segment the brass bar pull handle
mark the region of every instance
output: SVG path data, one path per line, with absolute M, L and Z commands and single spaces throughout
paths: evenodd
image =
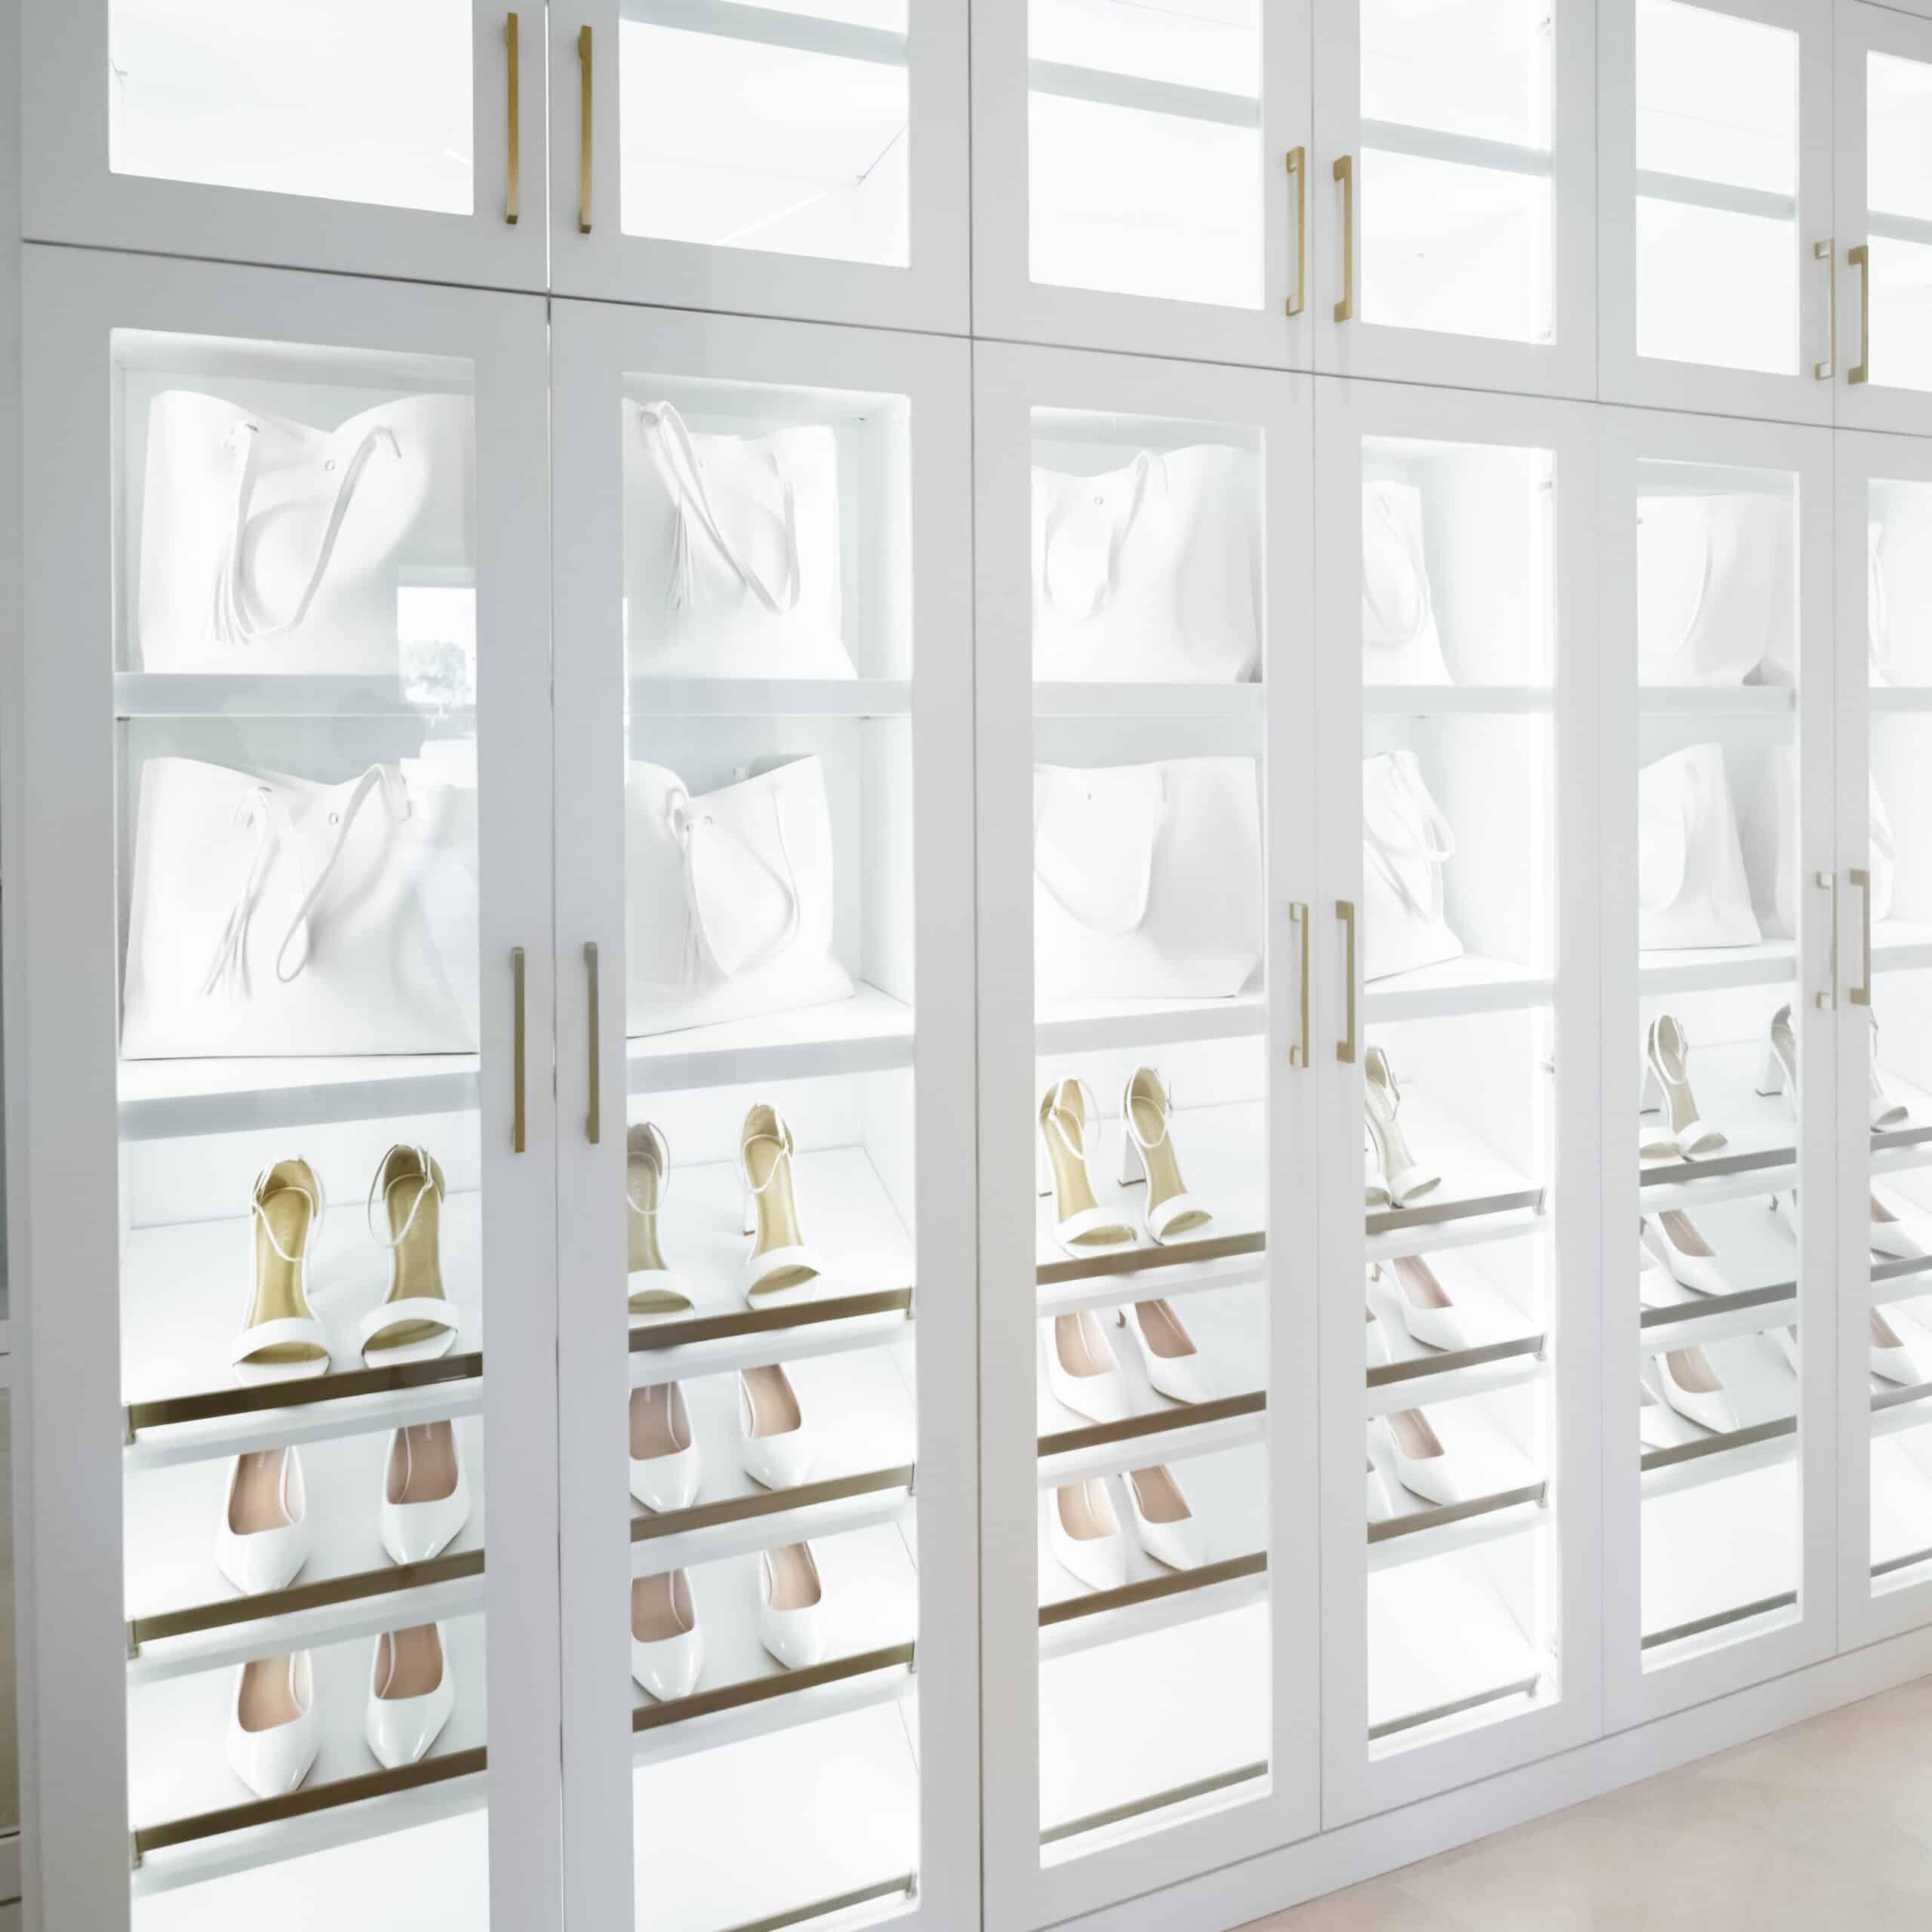
M 1814 995 L 1815 1006 L 1820 1011 L 1832 1011 L 1837 1004 L 1839 992 L 1838 888 L 1836 874 L 1819 872 L 1814 875 L 1816 888 L 1830 893 L 1831 939 L 1829 952 L 1830 989 Z
M 504 32 L 507 71 L 506 133 L 507 155 L 506 189 L 503 220 L 509 226 L 518 224 L 520 212 L 520 131 L 518 15 L 514 11 L 506 14 Z
M 1290 1044 L 1288 1057 L 1291 1066 L 1306 1070 L 1311 1065 L 1310 1034 L 1310 974 L 1311 945 L 1309 909 L 1306 903 L 1293 902 L 1287 907 L 1291 924 L 1300 929 L 1299 1040 Z
M 601 1141 L 601 1105 L 600 979 L 598 943 L 587 941 L 583 948 L 587 978 L 588 1102 L 586 1129 L 587 1141 L 594 1146 Z
M 1863 243 L 1847 250 L 1847 262 L 1860 270 L 1860 358 L 1858 363 L 1847 371 L 1847 380 L 1850 384 L 1862 384 L 1869 382 L 1870 372 L 1869 336 L 1870 330 L 1871 288 L 1869 245 Z
M 592 29 L 586 24 L 580 27 L 577 42 L 580 68 L 580 139 L 578 227 L 580 234 L 592 232 Z
M 1861 982 L 1847 995 L 1850 1004 L 1869 1008 L 1872 1000 L 1872 938 L 1871 874 L 1867 869 L 1857 868 L 1848 872 L 1849 882 L 1861 893 Z
M 1306 266 L 1306 159 L 1305 146 L 1297 146 L 1286 154 L 1286 169 L 1293 184 L 1294 196 L 1294 278 L 1292 291 L 1286 300 L 1286 314 L 1291 318 L 1303 314 L 1305 306 Z
M 1335 915 L 1343 924 L 1345 934 L 1346 1037 L 1337 1044 L 1336 1054 L 1338 1062 L 1352 1064 L 1357 1059 L 1357 909 L 1352 902 L 1337 900 L 1335 904 Z
M 1826 264 L 1828 295 L 1828 343 L 1826 358 L 1814 364 L 1814 379 L 1824 381 L 1834 378 L 1838 352 L 1837 343 L 1838 325 L 1834 240 L 1829 238 L 1814 244 L 1814 258 Z
M 1341 299 L 1334 305 L 1334 320 L 1339 324 L 1353 318 L 1355 266 L 1354 253 L 1355 205 L 1353 156 L 1344 155 L 1337 158 L 1333 164 L 1333 178 L 1342 185 L 1343 293 Z
M 513 988 L 512 1034 L 512 1074 L 513 1091 L 512 1151 L 519 1154 L 526 1151 L 526 980 L 525 949 L 519 946 L 511 950 Z

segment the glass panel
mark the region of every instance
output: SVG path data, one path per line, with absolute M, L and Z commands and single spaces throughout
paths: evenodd
M 688 379 L 629 373 L 617 423 L 625 454 L 628 923 L 627 1200 L 630 1380 L 631 1632 L 635 1922 L 702 1932 L 810 1917 L 857 1900 L 883 1913 L 909 1895 L 919 1872 L 918 1509 L 912 1492 L 920 1368 L 912 1308 L 917 1260 L 910 515 L 912 406 L 906 396 Z M 744 1792 L 792 1792 L 750 1860 L 742 1856 Z
M 1798 369 L 1798 36 L 1794 32 L 1672 0 L 1640 0 L 1636 14 L 1636 103 L 1638 353 L 1649 357 L 1786 375 Z
M 909 261 L 909 159 L 910 145 L 905 0 L 875 0 L 875 4 L 778 8 L 731 7 L 666 9 L 675 26 L 648 6 L 619 24 L 622 225 L 626 233 L 675 241 L 900 266 Z
M 292 1883 L 337 1918 L 398 1893 L 473 1925 L 488 1922 L 484 1616 L 478 1611 L 368 1635 L 398 1564 L 445 1583 L 471 1574 L 483 1551 L 481 1156 L 478 1109 L 478 837 L 472 371 L 457 361 L 120 331 L 112 342 L 117 504 L 115 729 L 121 783 L 120 1358 L 134 1437 L 125 1454 L 130 1796 L 137 1928 L 251 1922 Z M 299 1786 L 315 1810 L 264 1831 L 263 1806 Z M 347 1595 L 317 1608 L 288 1591 L 347 1582 Z M 355 1207 L 325 1245 L 322 1209 L 329 1196 Z
M 1928 137 L 1928 110 L 1932 109 L 1932 66 L 1870 51 L 1867 56 L 1867 188 L 1870 282 L 1869 322 L 1872 380 L 1894 387 L 1932 389 L 1932 242 L 1927 242 L 1927 223 L 1932 222 L 1932 137 Z
M 1634 1259 L 1639 1302 L 1641 1608 L 1645 1668 L 1655 1669 L 1795 1616 L 1801 1570 L 1795 1091 L 1798 817 L 1796 478 L 1790 472 L 1646 460 L 1638 463 L 1635 499 L 1638 1007 L 1634 1044 L 1644 1088 L 1637 1155 L 1643 1220 Z
M 1029 9 L 1030 275 L 1038 282 L 1257 309 L 1262 305 L 1261 15 L 1257 0 L 1184 0 L 1177 6 L 1154 10 L 1124 0 L 1032 0 Z
M 1441 1734 L 1444 1724 L 1489 1722 L 1557 1694 L 1556 1531 L 1543 1506 L 1553 1460 L 1549 1350 L 1555 1260 L 1543 1202 L 1554 1153 L 1553 973 L 1553 456 L 1548 450 L 1378 437 L 1362 445 L 1362 884 L 1359 904 L 1361 1053 L 1366 1106 L 1364 1279 L 1332 1284 L 1337 1319 L 1352 1318 L 1357 1294 L 1365 1294 L 1367 1745 L 1379 1756 Z M 1480 1395 L 1456 1374 L 1484 1361 Z
M 1037 1352 L 1041 1857 L 1054 1863 L 1264 1792 L 1269 1770 L 1272 1660 L 1266 1593 L 1269 1481 L 1264 1413 L 1272 1283 L 1267 1263 L 1270 1054 L 1263 1038 L 1263 672 L 1262 433 L 1251 426 L 1038 408 L 1033 412 L 1034 955 L 1038 1278 L 1030 1343 Z M 1176 1450 L 1164 1429 L 1206 1403 L 1217 1405 Z M 1182 700 L 1180 686 L 1221 686 L 1226 701 Z
M 419 0 L 401 8 L 379 0 L 109 0 L 109 166 L 118 173 L 357 202 L 466 214 L 472 209 L 472 14 L 470 0 Z
M 15 1557 L 13 1478 L 12 1395 L 9 1389 L 0 1392 L 0 1833 L 18 1831 L 21 1816 L 17 1676 L 17 1567 Z
M 1362 0 L 1361 17 L 1363 118 L 1536 149 L 1547 149 L 1549 140 L 1551 18 L 1548 0 Z

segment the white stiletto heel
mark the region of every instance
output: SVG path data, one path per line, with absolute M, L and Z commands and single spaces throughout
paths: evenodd
M 664 1701 L 684 1697 L 696 1688 L 702 1667 L 702 1644 L 686 1573 L 682 1569 L 633 1580 L 631 1594 L 631 1669 L 634 1679 L 654 1697 Z
M 1118 1324 L 1126 1329 L 1136 1343 L 1148 1379 L 1157 1392 L 1181 1402 L 1198 1403 L 1212 1400 L 1212 1384 L 1202 1367 L 1198 1348 L 1170 1303 L 1163 1298 L 1133 1303 L 1117 1315 Z
M 1682 1210 L 1668 1210 L 1641 1222 L 1640 1239 L 1678 1284 L 1697 1293 L 1719 1295 L 1729 1292 L 1729 1284 L 1718 1265 L 1717 1254 Z
M 1206 1558 L 1200 1525 L 1177 1478 L 1165 1466 L 1153 1466 L 1126 1472 L 1125 1488 L 1137 1537 L 1145 1552 L 1155 1561 L 1177 1571 L 1199 1568 Z
M 426 1561 L 441 1553 L 465 1527 L 471 1512 L 472 1500 L 453 1425 L 445 1420 L 399 1428 L 393 1432 L 386 1472 L 379 1528 L 384 1548 L 399 1565 Z
M 1870 1331 L 1870 1366 L 1872 1374 L 1900 1386 L 1918 1386 L 1932 1379 L 1915 1349 L 1887 1318 L 1886 1311 L 1881 1308 L 1872 1310 Z
M 635 1389 L 629 1404 L 630 1494 L 648 1508 L 660 1513 L 689 1507 L 697 1499 L 700 1482 L 700 1460 L 681 1384 L 673 1382 Z
M 1379 1159 L 1382 1179 L 1392 1204 L 1399 1209 L 1435 1191 L 1440 1183 L 1440 1176 L 1429 1171 L 1414 1158 L 1397 1119 L 1401 1100 L 1400 1089 L 1384 1050 L 1379 1045 L 1369 1048 L 1364 1063 L 1364 1086 L 1367 1121 Z
M 1388 1414 L 1379 1419 L 1391 1450 L 1398 1481 L 1406 1488 L 1432 1502 L 1447 1505 L 1463 1500 L 1464 1489 L 1441 1442 L 1422 1410 L 1414 1409 Z
M 375 1641 L 365 1733 L 373 1755 L 386 1767 L 394 1769 L 423 1759 L 447 1724 L 454 1706 L 454 1689 L 443 1627 L 437 1623 L 380 1634 Z
M 1762 1097 L 1785 1097 L 1790 1112 L 1795 1118 L 1797 1112 L 1796 1040 L 1789 1004 L 1780 1007 L 1771 1017 L 1763 1069 L 1755 1091 Z
M 296 1448 L 292 1445 L 235 1456 L 229 1460 L 223 1509 L 217 1524 L 215 1553 L 217 1567 L 238 1590 L 250 1595 L 285 1588 L 299 1574 L 309 1553 L 312 1537 L 302 1469 Z
M 1738 1426 L 1734 1406 L 1720 1378 L 1702 1349 L 1695 1346 L 1662 1353 L 1653 1358 L 1665 1401 L 1681 1415 L 1715 1433 L 1721 1435 L 1735 1432 Z
M 1395 1258 L 1387 1266 L 1386 1277 L 1392 1281 L 1404 1326 L 1411 1337 L 1426 1346 L 1449 1352 L 1475 1346 L 1472 1336 L 1435 1274 L 1425 1258 L 1414 1256 Z
M 1124 1377 L 1098 1318 L 1091 1309 L 1045 1318 L 1041 1324 L 1046 1356 L 1048 1387 L 1054 1398 L 1075 1413 L 1100 1423 L 1124 1420 L 1130 1412 Z
M 773 1491 L 796 1487 L 809 1478 L 814 1451 L 798 1398 L 781 1364 L 741 1369 L 738 1377 L 740 1460 L 746 1473 L 762 1487 Z
M 1063 1077 L 1049 1088 L 1041 1104 L 1037 1122 L 1040 1152 L 1038 1171 L 1040 1192 L 1054 1195 L 1054 1232 L 1062 1248 L 1078 1259 L 1135 1245 L 1134 1230 L 1098 1204 L 1089 1171 L 1090 1143 L 1098 1126 L 1098 1108 L 1083 1081 Z
M 1925 1259 L 1930 1251 L 1920 1231 L 1922 1223 L 1918 1213 L 1874 1186 L 1869 1192 L 1868 1242 L 1873 1251 L 1898 1259 Z
M 1645 1039 L 1646 1096 L 1654 1094 L 1665 1115 L 1669 1133 L 1681 1154 L 1687 1158 L 1712 1152 L 1726 1144 L 1726 1136 L 1700 1118 L 1687 1078 L 1688 1039 L 1681 1024 L 1672 1015 L 1662 1014 L 1652 1022 Z
M 1054 1557 L 1069 1573 L 1093 1589 L 1105 1591 L 1124 1586 L 1128 1574 L 1124 1539 L 1104 1479 L 1091 1478 L 1057 1487 L 1049 1503 L 1049 1540 Z
M 825 1618 L 823 1590 L 811 1545 L 803 1542 L 764 1551 L 759 1558 L 760 1595 L 758 1623 L 761 1641 L 766 1650 L 789 1669 L 804 1669 L 823 1660 L 829 1646 Z

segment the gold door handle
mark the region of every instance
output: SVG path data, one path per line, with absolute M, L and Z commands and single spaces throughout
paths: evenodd
M 600 977 L 598 943 L 586 941 L 583 949 L 587 978 L 588 1102 L 586 1127 L 586 1139 L 591 1145 L 600 1144 L 601 1137 Z
M 1861 982 L 1847 995 L 1850 1005 L 1869 1008 L 1872 998 L 1872 938 L 1871 875 L 1868 869 L 1851 869 L 1847 875 L 1850 883 L 1861 893 Z
M 1337 1043 L 1336 1054 L 1339 1062 L 1353 1064 L 1357 1057 L 1357 993 L 1356 990 L 1357 928 L 1356 907 L 1352 902 L 1337 900 L 1335 904 L 1336 917 L 1343 923 L 1345 934 L 1346 1037 Z
M 1822 380 L 1831 380 L 1835 374 L 1838 325 L 1834 241 L 1829 238 L 1814 243 L 1814 257 L 1826 265 L 1828 294 L 1828 346 L 1826 358 L 1814 364 L 1814 379 Z
M 1836 874 L 1819 872 L 1814 875 L 1816 888 L 1829 892 L 1830 898 L 1831 938 L 1829 951 L 1830 990 L 1818 992 L 1814 996 L 1815 1006 L 1820 1011 L 1829 1011 L 1835 1008 L 1839 989 L 1838 912 L 1838 890 Z
M 1869 244 L 1860 244 L 1847 250 L 1847 262 L 1859 269 L 1860 284 L 1860 360 L 1846 372 L 1847 382 L 1854 385 L 1868 383 L 1870 373 L 1869 346 L 1871 292 Z
M 1288 1057 L 1291 1066 L 1306 1070 L 1310 1066 L 1310 922 L 1307 903 L 1294 901 L 1287 907 L 1291 924 L 1300 929 L 1299 1040 L 1290 1045 Z
M 1290 318 L 1300 315 L 1304 311 L 1306 290 L 1306 162 L 1305 146 L 1297 146 L 1287 152 L 1285 167 L 1294 185 L 1294 200 L 1295 269 L 1293 290 L 1286 300 L 1286 312 Z
M 506 14 L 504 32 L 507 72 L 506 135 L 507 155 L 506 189 L 503 220 L 509 226 L 518 224 L 520 211 L 520 136 L 518 15 L 514 11 Z
M 1341 299 L 1334 305 L 1334 320 L 1339 324 L 1353 318 L 1355 196 L 1353 158 L 1346 155 L 1338 157 L 1333 164 L 1333 178 L 1342 186 L 1343 292 Z
M 580 234 L 592 232 L 592 30 L 587 23 L 580 27 L 577 42 L 580 68 L 580 138 L 578 226 Z
M 512 1072 L 513 1089 L 512 1152 L 521 1153 L 526 1152 L 526 1074 L 525 954 L 523 947 L 513 947 L 511 955 L 513 986 L 512 1032 Z

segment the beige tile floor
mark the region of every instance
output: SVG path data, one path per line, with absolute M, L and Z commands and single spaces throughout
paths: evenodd
M 1932 1932 L 1932 1677 L 1254 1923 L 1250 1932 Z

